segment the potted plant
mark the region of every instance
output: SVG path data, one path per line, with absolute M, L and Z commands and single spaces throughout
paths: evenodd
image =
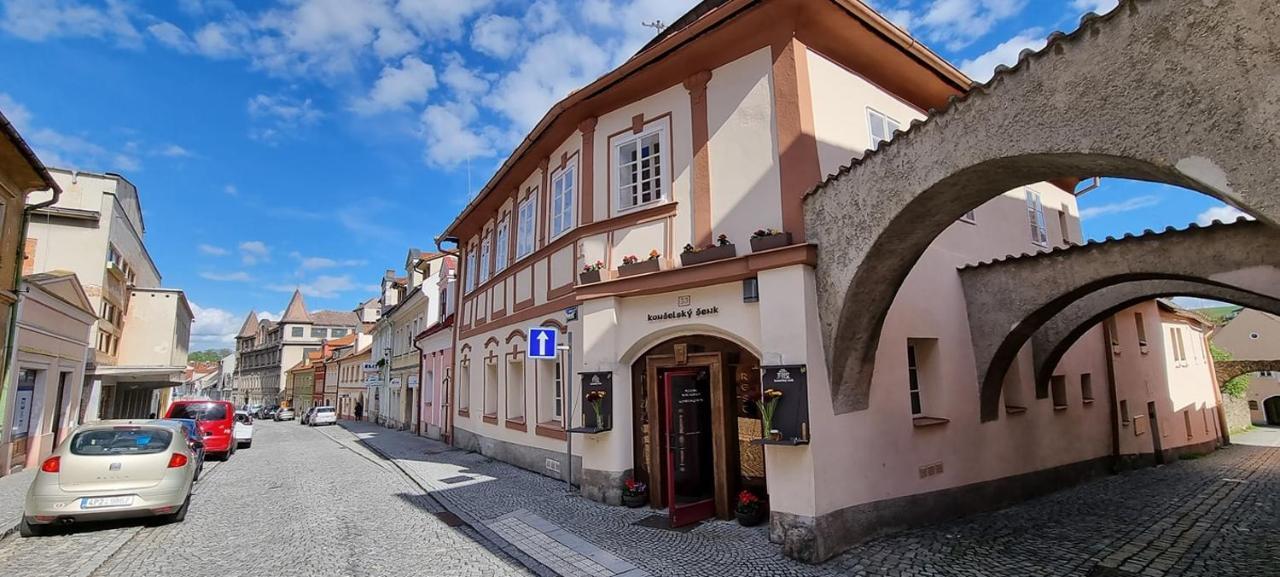
M 606 396 L 605 390 L 591 390 L 585 396 L 586 402 L 591 406 L 594 413 L 595 419 L 594 425 L 596 429 L 603 430 L 608 429 L 602 409 L 602 404 Z
M 770 440 L 776 441 L 781 440 L 781 433 L 777 429 L 773 429 L 773 419 L 779 400 L 783 395 L 781 391 L 775 388 L 771 388 L 764 391 L 761 397 L 755 401 L 761 416 L 762 424 L 762 432 L 764 437 Z
M 628 255 L 622 259 L 622 263 L 618 269 L 619 276 L 623 277 L 652 272 L 657 272 L 660 268 L 660 254 L 656 249 L 650 251 L 648 259 L 642 261 L 636 255 Z
M 681 257 L 682 267 L 735 257 L 737 248 L 729 241 L 727 235 L 721 234 L 717 238 L 715 243 L 706 247 L 698 248 L 691 244 L 685 245 Z
M 747 527 L 759 525 L 766 518 L 766 511 L 763 500 L 752 491 L 743 489 L 738 495 L 735 511 L 735 516 L 740 525 Z
M 604 265 L 602 261 L 596 261 L 595 263 L 586 265 L 585 264 L 580 274 L 580 284 L 586 284 L 600 282 L 601 280 L 601 270 L 603 269 Z
M 783 247 L 792 244 L 792 237 L 791 233 L 781 231 L 769 228 L 755 231 L 752 235 L 750 241 L 751 247 L 753 252 L 760 252 Z
M 642 506 L 647 503 L 647 484 L 638 481 L 633 478 L 626 481 L 622 499 L 623 504 L 630 508 L 637 508 Z

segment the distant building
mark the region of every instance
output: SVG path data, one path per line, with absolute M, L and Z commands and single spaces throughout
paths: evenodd
M 378 422 L 393 428 L 420 431 L 421 387 L 421 353 L 415 346 L 414 340 L 425 328 L 439 321 L 441 312 L 438 302 L 440 288 L 436 277 L 451 257 L 434 253 L 423 253 L 417 249 L 409 249 L 405 262 L 405 276 L 399 278 L 389 269 L 382 280 L 381 317 L 375 324 L 374 339 L 375 345 L 374 356 L 382 361 L 384 379 L 374 388 Z
M 1280 317 L 1252 309 L 1243 309 L 1214 334 L 1213 343 L 1232 355 L 1233 360 L 1280 360 Z M 1280 425 L 1280 374 L 1272 371 L 1263 371 L 1250 374 L 1246 398 L 1252 424 Z
M 276 322 L 260 318 L 251 310 L 236 338 L 236 374 L 233 386 L 240 397 L 232 400 L 237 403 L 276 405 L 283 401 L 289 371 L 305 361 L 310 353 L 318 351 L 326 340 L 340 338 L 361 330 L 363 324 L 356 313 L 343 311 L 326 311 L 308 312 L 302 293 L 295 291 L 280 321 Z

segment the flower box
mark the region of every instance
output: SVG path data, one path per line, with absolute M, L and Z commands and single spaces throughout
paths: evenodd
M 736 246 L 729 242 L 729 244 L 719 245 L 707 248 L 694 252 L 684 252 L 680 256 L 682 266 L 688 266 L 736 257 Z
M 624 491 L 622 497 L 622 501 L 625 506 L 631 508 L 638 508 L 648 504 L 648 496 L 644 493 L 633 493 Z
M 588 271 L 580 272 L 579 277 L 579 284 L 586 284 L 597 283 L 601 281 L 601 270 Z
M 657 272 L 660 268 L 658 259 L 648 259 L 631 264 L 620 264 L 617 270 L 620 277 L 624 277 L 653 272 Z
M 792 233 L 784 232 L 778 234 L 756 237 L 752 237 L 750 241 L 752 252 L 756 253 L 783 247 L 788 246 L 792 244 Z

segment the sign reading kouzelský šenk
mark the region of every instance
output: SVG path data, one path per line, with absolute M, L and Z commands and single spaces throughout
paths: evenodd
M 718 306 L 712 306 L 708 307 L 694 307 L 678 310 L 673 310 L 660 313 L 652 313 L 647 315 L 647 321 L 652 322 L 675 320 L 682 320 L 697 317 L 701 317 L 717 315 L 720 311 Z

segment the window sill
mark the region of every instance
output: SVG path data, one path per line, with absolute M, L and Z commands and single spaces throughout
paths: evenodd
M 505 421 L 505 426 L 507 429 L 516 430 L 522 432 L 527 432 L 527 426 L 523 417 L 518 419 L 509 419 Z
M 1070 405 L 1054 405 L 1054 407 L 1053 407 L 1055 411 L 1063 411 L 1068 409 Z
M 485 423 L 497 425 L 498 421 L 496 413 L 494 414 L 486 414 L 482 416 L 482 421 Z
M 1023 414 L 1027 412 L 1027 407 L 1020 406 L 1006 405 L 1005 410 L 1006 414 L 1015 415 Z
M 535 434 L 541 436 L 563 441 L 567 439 L 567 433 L 565 432 L 561 423 L 556 421 L 548 421 L 550 422 L 538 423 L 535 428 Z
M 661 198 L 624 208 L 620 206 L 614 209 L 614 216 L 618 216 L 635 211 L 658 206 L 672 202 L 672 201 L 666 198 Z M 613 192 L 616 200 L 618 190 L 613 190 Z
M 469 418 L 469 410 L 467 409 L 459 409 L 457 413 L 458 415 L 459 416 Z
M 1088 405 L 1090 405 L 1094 403 L 1096 399 L 1083 399 L 1083 404 Z
M 949 424 L 949 419 L 940 417 L 922 416 L 917 416 L 912 418 L 913 426 L 916 428 L 932 427 L 933 426 Z

